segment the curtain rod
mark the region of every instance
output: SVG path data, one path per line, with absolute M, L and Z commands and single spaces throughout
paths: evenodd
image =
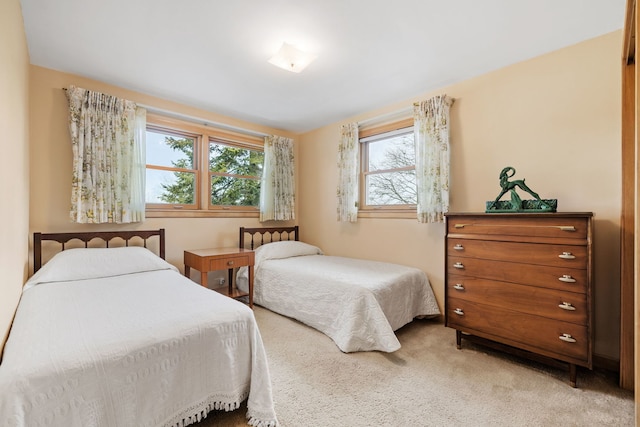
M 148 112 L 163 115 L 170 117 L 176 118 L 203 125 L 233 131 L 244 134 L 259 137 L 265 137 L 270 135 L 265 133 L 251 130 L 240 127 L 217 122 L 202 118 L 155 107 L 145 104 L 136 102 L 136 105 L 146 109 Z M 61 88 L 66 92 L 68 88 Z
M 398 118 L 403 118 L 403 116 L 406 116 L 413 111 L 413 106 L 398 110 L 388 113 L 377 116 L 357 122 L 358 126 L 364 126 L 391 119 Z
M 377 116 L 357 122 L 358 126 L 366 126 L 372 124 L 379 123 L 387 120 L 396 119 L 409 118 L 405 116 L 410 116 L 413 112 L 413 107 L 419 105 L 419 102 L 414 102 L 411 106 L 407 107 L 388 113 Z M 450 100 L 451 105 L 454 103 L 455 99 L 450 97 L 446 97 Z
M 149 112 L 164 115 L 170 117 L 177 118 L 196 123 L 202 124 L 205 126 L 214 127 L 253 136 L 262 137 L 270 136 L 268 134 L 239 127 L 218 122 L 216 122 L 206 119 L 185 114 L 175 112 L 168 110 L 155 107 L 140 103 L 135 104 L 145 109 Z

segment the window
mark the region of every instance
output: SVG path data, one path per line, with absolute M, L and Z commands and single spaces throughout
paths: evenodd
M 263 139 L 233 132 L 157 116 L 147 115 L 146 148 L 146 194 L 147 216 L 258 216 L 260 181 L 264 160 Z
M 197 208 L 197 168 L 196 156 L 198 136 L 181 133 L 148 125 L 146 133 L 146 204 L 157 208 L 170 205 L 193 209 Z
M 251 206 L 256 208 L 259 206 L 260 184 L 264 160 L 264 152 L 242 147 L 232 146 L 224 142 L 213 140 L 209 142 L 209 167 L 210 197 L 210 206 Z
M 362 210 L 373 209 L 415 209 L 417 201 L 417 194 L 415 168 L 415 152 L 413 126 L 407 127 L 406 121 L 397 125 L 402 127 L 391 130 L 387 127 L 361 132 L 361 187 L 360 206 Z

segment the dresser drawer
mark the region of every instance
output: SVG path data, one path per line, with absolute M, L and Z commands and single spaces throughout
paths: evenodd
M 447 278 L 447 293 L 449 297 L 540 316 L 548 318 L 582 325 L 586 325 L 588 320 L 587 298 L 585 294 L 562 291 L 558 290 L 507 283 L 450 274 Z
M 446 262 L 447 273 L 463 276 L 542 287 L 580 293 L 586 293 L 588 282 L 588 270 L 583 269 L 543 266 L 528 264 L 470 258 L 466 258 L 458 256 L 448 256 Z
M 211 259 L 209 269 L 210 271 L 227 269 L 245 266 L 247 266 L 251 264 L 249 255 L 239 255 L 237 256 L 230 256 L 222 258 Z
M 589 362 L 589 347 L 588 330 L 586 326 L 546 318 L 455 298 L 450 298 L 447 302 L 447 326 L 455 328 L 464 332 L 476 333 L 481 332 L 489 338 L 511 345 L 519 346 L 531 351 L 537 350 L 542 353 L 552 357 L 556 354 L 582 360 L 585 364 Z
M 447 243 L 448 254 L 452 256 L 467 257 L 542 265 L 586 269 L 588 265 L 587 247 L 583 245 L 565 245 L 530 243 L 508 242 L 462 239 L 456 238 L 448 238 Z
M 454 215 L 447 218 L 447 231 L 450 234 L 495 235 L 535 237 L 558 238 L 587 239 L 589 219 L 585 217 L 566 217 L 538 215 L 537 217 L 532 217 L 513 215 L 488 214 L 481 216 Z

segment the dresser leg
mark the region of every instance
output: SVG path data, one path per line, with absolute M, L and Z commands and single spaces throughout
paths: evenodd
M 462 334 L 460 330 L 456 330 L 456 345 L 457 349 L 461 349 L 461 344 Z
M 576 365 L 570 363 L 569 366 L 570 387 L 576 388 L 577 386 L 576 387 L 577 374 Z

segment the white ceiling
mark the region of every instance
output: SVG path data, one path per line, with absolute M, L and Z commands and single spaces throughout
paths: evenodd
M 302 132 L 400 101 L 551 51 L 622 28 L 626 0 L 223 0 L 21 0 L 31 64 L 71 73 L 218 113 L 285 130 Z M 316 54 L 317 58 L 303 73 L 295 74 L 275 67 L 267 62 L 284 41 Z

